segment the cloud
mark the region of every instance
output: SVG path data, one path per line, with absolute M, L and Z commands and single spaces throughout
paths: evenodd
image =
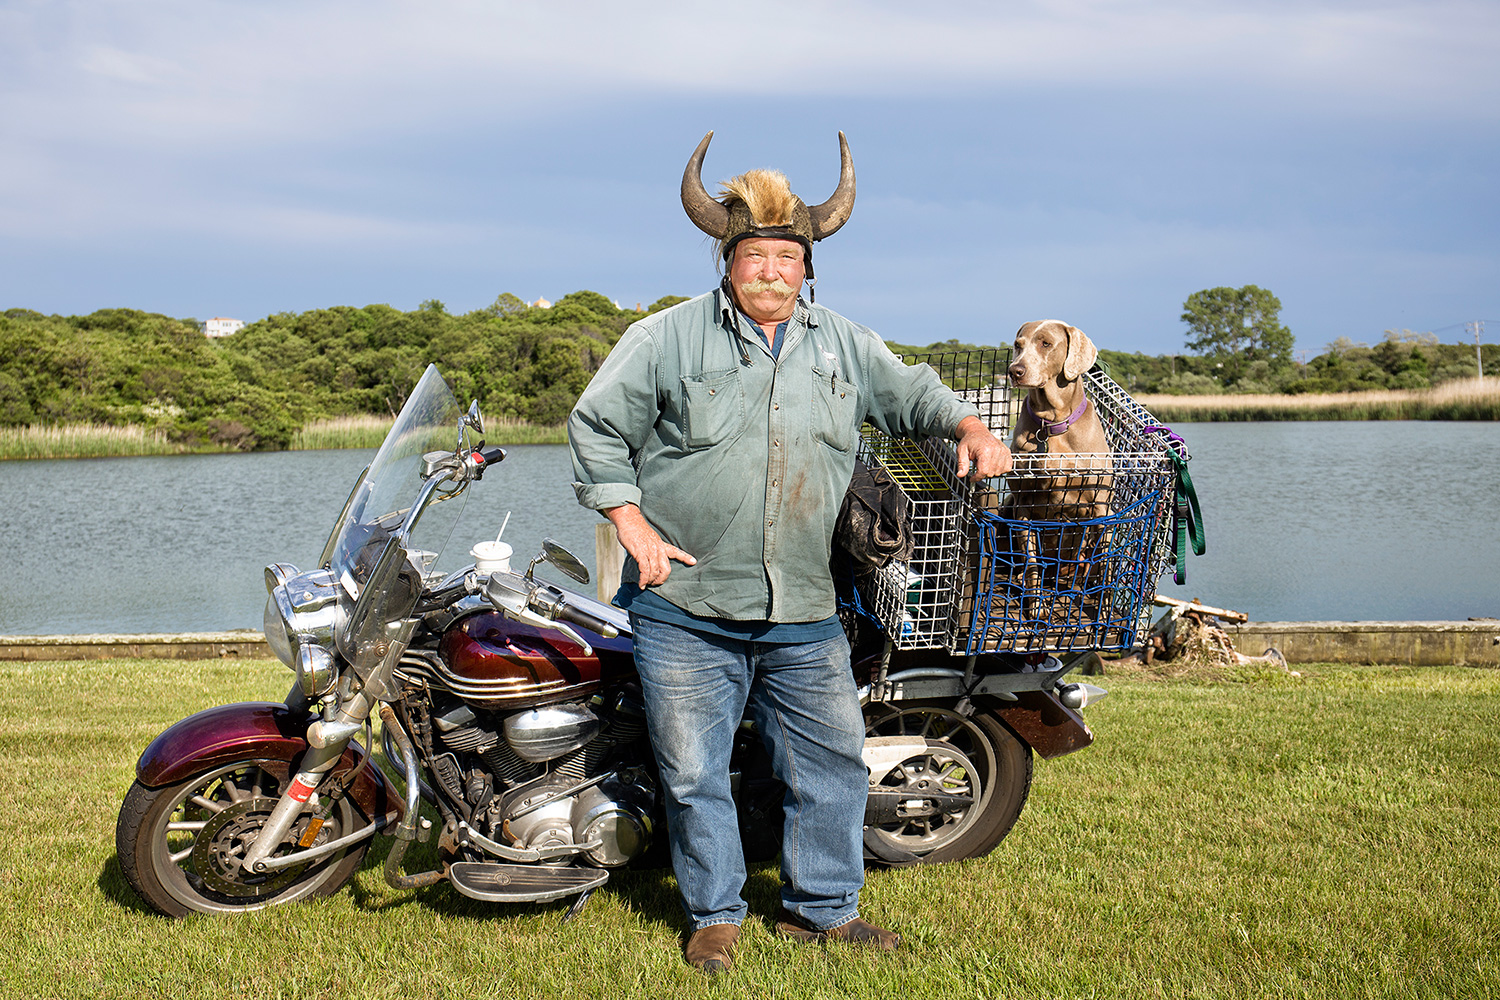
M 1442 113 L 1493 119 L 1500 95 L 1493 54 L 1500 49 L 1500 14 L 1493 4 L 1463 0 L 1428 2 L 1145 2 L 1141 0 L 1054 0 L 1021 4 L 960 3 L 918 7 L 904 3 L 767 1 L 748 18 L 742 9 L 675 2 L 622 6 L 613 0 L 542 4 L 441 0 L 420 5 L 390 0 L 237 3 L 191 0 L 14 5 L 5 15 L 0 76 L 11 119 L 47 135 L 94 128 L 121 141 L 162 139 L 284 141 L 421 123 L 424 117 L 526 120 L 604 97 L 720 94 L 737 98 L 944 94 L 958 88 L 1247 88 L 1299 94 L 1303 100 L 1348 102 L 1368 114 Z
M 0 228 L 30 251 L 0 288 L 15 303 L 52 282 L 68 296 L 123 260 L 134 266 L 130 281 L 184 284 L 172 272 L 201 265 L 222 298 L 236 293 L 268 310 L 287 308 L 289 288 L 315 302 L 370 296 L 415 273 L 426 297 L 491 299 L 497 286 L 554 296 L 581 283 L 634 299 L 694 288 L 707 266 L 675 204 L 671 180 L 704 127 L 718 127 L 707 178 L 770 161 L 818 196 L 832 188 L 835 128 L 849 129 L 861 178 L 861 208 L 825 272 L 849 293 L 877 261 L 859 254 L 894 232 L 927 247 L 908 262 L 928 300 L 918 308 L 881 300 L 877 277 L 851 308 L 914 328 L 982 312 L 961 300 L 998 293 L 1028 312 L 1096 311 L 1101 325 L 1173 323 L 1183 295 L 1204 284 L 1266 282 L 1258 266 L 1283 260 L 1298 281 L 1327 288 L 1323 315 L 1345 316 L 1365 274 L 1441 270 L 1399 256 L 1403 247 L 1440 255 L 1448 244 L 1478 245 L 1497 204 L 1484 167 L 1496 150 L 1500 5 L 1472 0 L 1237 0 L 1036 0 L 1018 3 L 773 0 L 745 9 L 684 3 L 337 0 L 0 0 Z M 162 293 L 116 284 L 100 304 L 150 304 Z M 232 247 L 235 263 L 208 274 L 195 247 Z M 472 294 L 438 282 L 443 275 L 481 272 Z M 612 246 L 623 231 L 636 243 L 628 255 Z

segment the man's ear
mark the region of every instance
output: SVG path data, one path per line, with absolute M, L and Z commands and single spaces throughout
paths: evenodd
M 1073 326 L 1065 326 L 1068 348 L 1064 363 L 1064 375 L 1070 381 L 1077 379 L 1094 365 L 1097 358 L 1097 349 L 1085 333 Z

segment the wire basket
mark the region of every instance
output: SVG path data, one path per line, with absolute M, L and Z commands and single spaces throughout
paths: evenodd
M 955 445 L 935 438 L 918 443 L 893 438 L 866 424 L 862 432 L 860 459 L 885 468 L 908 495 L 912 555 L 906 563 L 894 561 L 858 584 L 862 604 L 899 648 L 943 648 L 966 655 L 983 651 L 1048 652 L 1126 649 L 1149 624 L 1150 598 L 1171 557 L 1175 467 L 1164 436 L 1152 429 L 1157 421 L 1110 378 L 1094 370 L 1085 375 L 1088 395 L 1102 424 L 1110 451 L 1104 454 L 1018 456 L 1011 476 L 977 486 L 957 479 Z M 1006 372 L 1011 354 L 1006 349 L 907 356 L 908 363 L 928 362 L 959 396 L 978 407 L 982 418 L 996 436 L 1008 442 L 1022 397 L 1012 395 Z

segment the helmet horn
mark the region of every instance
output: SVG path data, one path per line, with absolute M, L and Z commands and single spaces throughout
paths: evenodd
M 831 235 L 844 225 L 852 212 L 855 196 L 855 177 L 852 160 L 844 133 L 840 130 L 839 137 L 841 160 L 841 175 L 837 186 L 830 198 L 823 203 L 808 208 L 811 222 L 813 240 L 817 241 Z M 701 154 L 707 143 L 706 137 L 697 157 L 701 163 Z M 686 199 L 686 179 L 684 185 L 684 199 Z
M 729 209 L 709 195 L 704 186 L 701 177 L 702 164 L 713 133 L 709 131 L 698 144 L 685 169 L 681 185 L 681 201 L 689 217 L 698 228 L 715 239 L 723 240 L 727 233 L 730 215 Z

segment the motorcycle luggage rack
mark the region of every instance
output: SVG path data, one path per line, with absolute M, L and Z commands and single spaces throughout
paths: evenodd
M 1041 653 L 1128 649 L 1150 624 L 1150 603 L 1158 579 L 1171 562 L 1175 467 L 1166 436 L 1152 430 L 1159 422 L 1098 368 L 1084 375 L 1088 396 L 1102 423 L 1111 452 L 1050 460 L 1046 477 L 1066 477 L 1106 509 L 1101 517 L 1093 505 L 1065 511 L 1055 520 L 1028 520 L 1007 515 L 1023 498 L 1013 491 L 1028 472 L 1022 459 L 1014 475 L 978 485 L 957 479 L 957 454 L 951 441 L 932 439 L 916 442 L 890 437 L 867 423 L 862 429 L 858 458 L 886 470 L 908 497 L 908 529 L 914 544 L 908 561 L 893 561 L 858 584 L 860 602 L 898 649 L 943 648 L 959 656 L 994 651 Z M 927 362 L 960 397 L 973 404 L 996 437 L 1008 444 L 1024 395 L 1008 383 L 1009 348 L 904 356 L 908 363 Z

